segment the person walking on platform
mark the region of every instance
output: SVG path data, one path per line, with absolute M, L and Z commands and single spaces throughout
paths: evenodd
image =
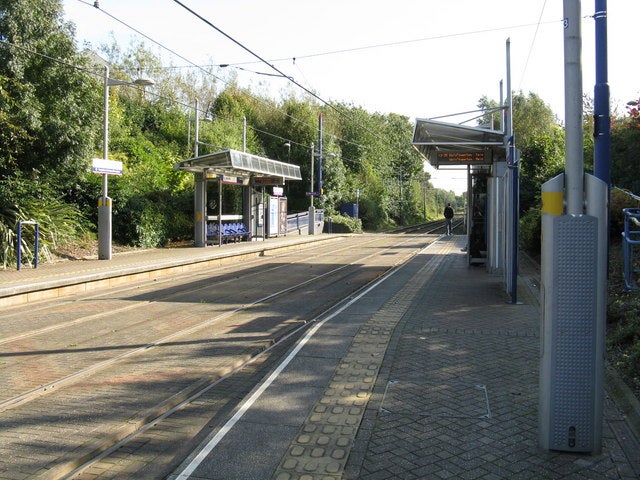
M 452 208 L 450 203 L 448 203 L 446 207 L 444 209 L 444 215 L 446 223 L 446 235 L 452 235 L 452 221 L 454 214 L 453 208 Z

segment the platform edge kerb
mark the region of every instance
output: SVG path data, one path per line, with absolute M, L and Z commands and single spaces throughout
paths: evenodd
M 91 291 L 90 284 L 117 279 L 119 285 L 138 280 L 141 274 L 157 274 L 167 270 L 189 267 L 189 271 L 208 267 L 211 262 L 220 262 L 220 266 L 244 258 L 260 256 L 264 256 L 265 252 L 284 251 L 294 249 L 302 249 L 320 242 L 335 241 L 344 238 L 343 234 L 329 237 L 318 237 L 270 245 L 257 244 L 241 251 L 233 250 L 206 252 L 201 256 L 194 258 L 185 258 L 157 263 L 118 268 L 113 270 L 68 276 L 59 279 L 39 281 L 0 288 L 0 307 L 17 306 L 35 301 L 28 298 L 29 294 L 40 293 L 38 300 L 48 299 L 71 295 L 73 292 L 61 295 L 59 291 L 71 287 L 85 285 L 85 288 L 79 288 L 73 291 Z M 126 277 L 135 277 L 130 279 Z

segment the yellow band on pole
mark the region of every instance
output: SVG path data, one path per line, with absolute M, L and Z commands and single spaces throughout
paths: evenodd
M 563 192 L 558 192 L 553 191 L 549 192 L 542 192 L 542 213 L 544 213 L 558 216 L 563 214 Z

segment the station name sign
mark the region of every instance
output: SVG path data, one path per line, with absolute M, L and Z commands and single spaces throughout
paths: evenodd
M 102 174 L 119 175 L 123 175 L 123 163 L 120 161 L 114 161 L 105 159 L 95 158 L 92 161 L 92 173 Z
M 207 174 L 207 179 L 216 179 L 222 183 L 226 184 L 241 185 L 248 185 L 249 181 L 248 177 L 240 177 L 232 175 L 212 173 Z
M 443 152 L 436 152 L 436 159 L 437 165 L 457 165 L 480 164 L 490 164 L 492 159 L 491 152 L 490 150 L 484 151 L 464 151 Z

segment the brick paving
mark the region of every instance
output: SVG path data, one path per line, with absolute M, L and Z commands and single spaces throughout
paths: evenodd
M 519 305 L 508 304 L 501 277 L 488 274 L 482 267 L 469 267 L 462 251 L 464 237 L 452 237 L 441 241 L 429 248 L 431 256 L 426 264 L 361 328 L 347 354 L 336 369 L 332 382 L 318 400 L 284 455 L 273 478 L 277 480 L 397 479 L 629 479 L 640 479 L 640 464 L 624 454 L 637 448 L 637 438 L 615 436 L 612 425 L 625 420 L 610 398 L 606 399 L 602 453 L 589 455 L 541 451 L 537 443 L 538 422 L 537 409 L 540 308 L 536 298 L 527 288 L 521 288 Z
M 271 451 L 278 464 L 271 477 L 276 480 L 391 479 L 615 479 L 628 480 L 640 478 L 638 432 L 631 431 L 611 396 L 605 398 L 602 453 L 586 455 L 541 451 L 537 445 L 538 372 L 540 307 L 534 293 L 522 284 L 518 294 L 522 305 L 509 305 L 502 284 L 502 277 L 488 274 L 483 267 L 470 267 L 462 250 L 465 238 L 455 236 L 443 238 L 413 260 L 403 283 L 360 327 L 326 384 L 319 393 L 282 449 Z M 130 454 L 138 449 L 134 442 L 85 474 L 87 478 L 139 478 L 141 472 L 151 473 L 154 461 Z M 174 434 L 188 439 L 190 427 L 177 424 L 160 431 L 148 431 L 147 436 Z M 83 266 L 95 275 L 106 276 L 107 264 L 98 262 Z M 8 288 L 15 273 L 6 272 L 0 279 L 0 289 Z M 78 275 L 77 271 L 64 272 L 60 269 L 47 275 L 58 277 Z M 119 268 L 141 268 L 128 261 Z M 161 261 L 150 253 L 148 264 Z M 252 452 L 238 452 L 239 458 Z
M 41 263 L 36 269 L 25 265 L 19 271 L 13 266 L 0 270 L 0 308 L 94 291 L 101 288 L 109 288 L 135 281 L 151 280 L 161 277 L 174 276 L 189 272 L 195 269 L 216 267 L 233 262 L 245 262 L 249 259 L 273 250 L 298 249 L 312 243 L 337 239 L 340 235 L 330 235 L 307 236 L 292 235 L 261 241 L 242 242 L 223 245 L 218 247 L 202 248 L 191 247 L 155 249 L 114 254 L 111 260 L 100 260 L 93 258 L 77 261 L 63 261 L 52 263 Z

